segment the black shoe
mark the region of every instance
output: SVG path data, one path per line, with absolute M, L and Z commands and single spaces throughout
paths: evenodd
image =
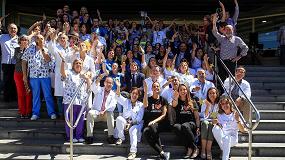
M 108 136 L 107 141 L 109 144 L 115 144 L 116 141 L 114 137 L 112 136 Z
M 93 137 L 86 137 L 85 142 L 85 144 L 92 144 L 93 142 Z

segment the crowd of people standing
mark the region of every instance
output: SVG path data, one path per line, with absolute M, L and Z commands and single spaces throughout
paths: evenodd
M 82 142 L 89 144 L 93 143 L 93 129 L 98 121 L 106 121 L 108 129 L 108 142 L 120 145 L 125 141 L 125 133 L 129 131 L 130 141 L 130 152 L 127 159 L 134 159 L 138 151 L 137 146 L 142 136 L 145 140 L 159 155 L 163 159 L 169 159 L 171 154 L 163 150 L 159 133 L 165 131 L 172 131 L 183 140 L 186 151 L 185 158 L 196 158 L 199 154 L 202 159 L 212 159 L 211 143 L 216 139 L 223 152 L 222 160 L 228 160 L 230 148 L 237 143 L 238 130 L 244 131 L 244 127 L 228 96 L 235 97 L 237 107 L 243 108 L 246 113 L 248 107 L 238 88 L 231 87 L 222 68 L 219 64 L 219 74 L 232 94 L 220 96 L 219 92 L 224 92 L 216 88 L 214 79 L 213 56 L 218 50 L 221 58 L 235 75 L 236 79 L 250 99 L 250 84 L 243 79 L 245 72 L 245 67 L 234 68 L 239 59 L 247 54 L 248 47 L 240 37 L 236 36 L 236 25 L 239 10 L 237 0 L 234 0 L 235 6 L 235 15 L 231 18 L 220 1 L 222 12 L 203 16 L 203 26 L 185 24 L 177 25 L 174 19 L 169 25 L 164 24 L 162 20 L 153 20 L 147 16 L 141 24 L 124 20 L 119 21 L 110 19 L 104 22 L 98 9 L 96 16 L 90 17 L 87 7 L 81 7 L 80 12 L 75 10 L 70 12 L 68 4 L 57 10 L 56 18 L 48 20 L 46 18 L 33 24 L 26 35 L 17 36 L 18 28 L 14 23 L 9 24 L 7 34 L 0 35 L 0 39 L 2 54 L 2 68 L 4 79 L 4 101 L 9 102 L 17 93 L 20 118 L 29 118 L 37 121 L 41 116 L 40 110 L 42 101 L 44 97 L 49 117 L 53 120 L 63 116 L 74 95 L 73 112 L 75 119 L 79 118 L 78 124 L 74 131 L 73 143 Z M 69 139 L 69 128 L 66 124 L 66 138 Z M 201 148 L 197 142 L 197 138 L 201 136 Z M 82 108 L 87 112 L 83 115 L 79 114 Z M 119 116 L 115 118 L 114 111 L 119 111 Z M 74 94 L 81 83 L 85 84 Z M 86 115 L 86 127 L 84 123 L 84 115 Z M 85 126 L 87 131 L 86 137 L 84 131 Z

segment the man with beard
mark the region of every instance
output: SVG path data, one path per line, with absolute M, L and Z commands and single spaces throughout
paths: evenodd
M 224 35 L 222 35 L 218 32 L 216 24 L 217 22 L 217 15 L 213 15 L 213 28 L 212 32 L 213 34 L 217 39 L 220 44 L 220 49 L 221 47 L 220 53 L 220 57 L 224 62 L 229 69 L 232 74 L 234 75 L 235 67 L 236 62 L 242 57 L 247 55 L 248 47 L 243 41 L 240 37 L 233 35 L 233 27 L 230 25 L 226 25 Z M 223 67 L 222 66 L 218 60 L 219 77 L 220 76 L 223 82 L 226 78 L 227 74 Z M 238 55 L 238 53 L 239 48 L 240 49 L 240 53 Z

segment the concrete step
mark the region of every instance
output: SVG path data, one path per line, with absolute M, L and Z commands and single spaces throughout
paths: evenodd
M 284 120 L 285 114 L 285 110 L 259 110 L 260 114 L 262 120 Z
M 245 66 L 247 72 L 285 72 L 285 67 L 284 67 L 278 66 L 280 67 L 272 66 Z
M 246 77 L 267 77 L 265 76 L 272 77 L 283 77 L 285 76 L 285 72 L 278 72 L 280 71 L 275 72 L 267 71 L 268 72 L 260 71 L 256 71 L 254 72 L 246 72 Z
M 0 140 L 1 153 L 35 153 L 58 154 L 69 154 L 69 143 L 62 142 L 49 140 L 50 141 L 43 141 L 24 139 L 9 139 L 7 140 Z M 90 145 L 81 144 L 76 142 L 74 145 L 74 154 L 82 154 L 86 155 L 90 154 L 101 155 L 127 155 L 129 151 L 129 144 L 123 144 L 119 146 L 102 143 L 94 143 Z M 285 147 L 285 143 L 253 143 L 253 156 L 257 156 L 261 157 L 266 156 L 285 156 L 285 152 L 284 151 Z M 248 143 L 240 143 L 233 147 L 232 146 L 231 153 L 232 156 L 247 156 Z M 156 155 L 153 149 L 147 144 L 139 143 L 138 146 L 138 154 L 149 155 Z M 184 155 L 185 151 L 184 146 L 167 146 L 167 145 L 163 147 L 165 151 L 171 152 L 174 155 Z M 214 146 L 212 152 L 216 157 L 218 153 L 219 155 L 220 150 L 218 146 Z
M 44 126 L 47 127 L 60 128 L 64 128 L 64 125 L 65 121 L 60 119 L 54 120 L 49 119 L 41 118 L 35 121 L 31 121 L 30 119 L 21 119 L 14 117 L 0 117 L 0 127 L 34 127 L 32 126 L 40 127 Z
M 266 89 L 273 90 L 271 89 L 276 90 L 283 90 L 285 89 L 285 85 L 284 81 L 283 83 L 269 83 L 255 82 L 251 82 L 250 85 L 251 85 L 251 89 L 254 90 L 259 89 L 266 90 Z
M 285 95 L 278 95 L 274 96 L 270 95 L 272 96 L 260 95 L 253 95 L 251 99 L 253 102 L 274 102 L 278 101 L 276 102 L 280 101 L 283 102 L 281 101 L 285 102 Z
M 252 95 L 256 96 L 260 95 L 269 96 L 273 95 L 276 96 L 281 95 L 285 95 L 285 90 L 276 90 L 272 89 L 274 90 L 268 89 L 264 90 L 260 89 L 255 89 L 253 90 L 252 91 Z
M 284 81 L 284 77 L 279 76 L 277 77 L 278 76 L 274 77 L 267 77 L 269 76 L 260 77 L 262 76 L 258 77 L 250 77 L 246 76 L 245 79 L 246 80 L 250 83 L 253 82 L 265 82 L 270 83 L 268 82 L 274 83 L 272 82 L 277 83 L 285 82 Z
M 64 140 L 65 138 L 65 129 L 57 128 L 52 128 L 54 129 L 48 128 L 1 128 L 0 139 L 12 139 L 19 138 L 23 139 L 27 138 L 34 139 L 49 140 L 47 139 L 58 140 Z M 285 131 L 262 131 L 256 130 L 258 131 L 253 131 L 253 142 L 258 143 L 266 143 L 270 142 L 279 143 L 285 143 Z M 179 140 L 173 132 L 169 131 L 170 132 L 164 132 L 160 134 L 162 142 L 165 144 L 170 144 L 168 145 L 176 144 Z M 95 127 L 94 131 L 94 135 L 96 143 L 97 142 L 105 142 L 105 141 L 107 137 L 107 129 L 96 129 Z M 248 134 L 245 134 L 239 133 L 239 142 L 243 142 L 244 143 L 248 142 Z M 130 136 L 126 135 L 126 139 L 128 140 Z
M 1 100 L 0 105 L 0 109 L 13 109 L 11 108 L 15 109 L 18 108 L 18 105 L 16 101 L 15 102 L 11 102 L 7 103 L 8 102 L 2 102 Z
M 285 102 L 254 102 L 254 104 L 258 110 L 285 110 Z
M 285 131 L 285 120 L 261 120 L 257 128 L 256 129 L 256 130 L 260 130 L 275 131 Z
M 18 116 L 18 109 L 13 109 L 15 108 L 11 109 L 4 109 L 0 108 L 0 117 L 14 117 Z

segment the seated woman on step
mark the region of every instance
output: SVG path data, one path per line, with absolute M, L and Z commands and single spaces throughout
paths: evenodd
M 239 130 L 244 133 L 245 129 L 240 120 L 240 118 L 238 112 L 233 110 L 233 104 L 229 97 L 224 96 L 220 98 L 219 105 L 219 109 L 217 119 L 214 119 L 213 122 L 214 126 L 212 130 L 213 134 L 221 149 L 223 153 L 222 156 L 222 160 L 229 160 L 230 148 L 234 146 L 238 143 L 238 130 Z

